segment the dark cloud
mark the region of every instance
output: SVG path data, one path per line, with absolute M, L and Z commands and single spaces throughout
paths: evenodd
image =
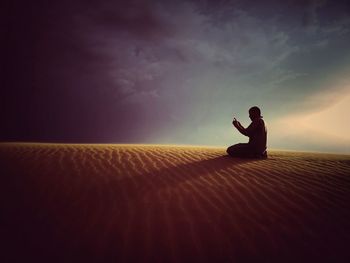
M 84 2 L 74 1 L 51 2 L 37 1 L 34 6 L 32 3 L 17 1 L 8 6 L 8 18 L 4 75 L 4 82 L 6 86 L 5 99 L 2 112 L 6 115 L 2 138 L 7 139 L 77 141 L 110 140 L 111 136 L 123 140 L 129 139 L 134 140 L 140 138 L 141 129 L 137 129 L 133 123 L 142 123 L 140 112 L 132 109 L 123 109 L 117 105 L 110 91 L 110 87 L 116 85 L 108 73 L 111 62 L 110 54 L 105 54 L 92 52 L 93 46 L 104 42 L 103 35 L 92 36 L 84 40 L 84 33 L 90 33 L 95 34 L 99 30 L 111 30 L 117 33 L 124 32 L 138 38 L 149 38 L 153 36 L 159 36 L 162 30 L 162 26 L 152 14 L 151 7 L 141 1 L 106 1 L 101 4 L 97 1 Z M 133 122 L 129 121 L 129 116 L 133 116 Z M 119 127 L 123 126 L 125 130 Z M 99 129 L 95 127 L 104 127 Z

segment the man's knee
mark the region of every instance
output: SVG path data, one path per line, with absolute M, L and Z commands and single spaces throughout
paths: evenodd
M 231 156 L 233 155 L 235 151 L 234 150 L 234 145 L 233 145 L 229 147 L 228 147 L 226 151 L 228 155 L 232 155 Z
M 231 147 L 228 147 L 226 151 L 228 155 L 231 155 L 233 153 L 232 149 L 233 151 L 233 146 L 229 146 Z
M 239 153 L 239 149 L 241 145 L 242 144 L 236 144 L 234 145 L 233 145 L 229 147 L 228 147 L 226 151 L 228 155 L 233 156 L 237 156 L 237 154 Z
M 230 156 L 234 157 L 245 158 L 251 158 L 252 156 L 252 152 L 253 152 L 250 146 L 246 144 L 242 143 L 240 143 L 231 146 L 227 148 L 227 152 Z

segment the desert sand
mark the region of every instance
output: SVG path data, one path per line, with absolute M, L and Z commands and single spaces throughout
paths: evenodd
M 147 145 L 1 143 L 0 147 L 2 226 L 2 248 L 8 260 L 28 260 L 74 262 L 232 262 L 314 262 L 345 262 L 350 259 L 350 155 L 273 151 L 269 151 L 269 159 L 259 160 L 233 158 L 226 156 L 225 148 L 218 148 L 187 146 Z

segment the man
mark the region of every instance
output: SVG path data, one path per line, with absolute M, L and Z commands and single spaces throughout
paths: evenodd
M 252 123 L 245 129 L 235 117 L 232 123 L 239 132 L 244 135 L 249 137 L 249 143 L 241 143 L 231 146 L 227 149 L 227 153 L 231 156 L 235 157 L 250 158 L 267 158 L 266 146 L 267 140 L 267 132 L 264 121 L 262 118 L 260 109 L 256 106 L 249 109 L 249 116 L 252 121 Z

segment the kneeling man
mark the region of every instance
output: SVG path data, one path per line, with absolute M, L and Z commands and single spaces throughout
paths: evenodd
M 227 153 L 231 156 L 235 157 L 248 158 L 267 158 L 266 144 L 267 142 L 267 130 L 265 126 L 264 120 L 262 118 L 260 109 L 255 106 L 249 109 L 249 116 L 252 122 L 246 129 L 245 129 L 235 117 L 232 123 L 239 132 L 244 135 L 249 137 L 249 143 L 241 143 L 230 146 L 227 150 Z

